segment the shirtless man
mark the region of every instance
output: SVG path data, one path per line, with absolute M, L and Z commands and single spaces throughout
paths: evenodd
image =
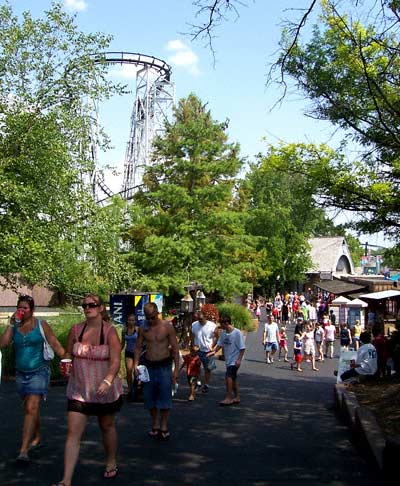
M 147 303 L 144 307 L 146 322 L 140 327 L 134 353 L 134 369 L 137 377 L 139 360 L 143 344 L 147 345 L 143 363 L 148 369 L 150 381 L 143 383 L 144 406 L 149 410 L 152 422 L 152 428 L 149 432 L 149 436 L 163 440 L 168 440 L 170 436 L 167 424 L 168 417 L 172 404 L 172 385 L 175 385 L 179 371 L 179 349 L 175 331 L 170 322 L 159 318 L 158 309 L 156 303 Z M 172 373 L 172 360 L 176 364 Z

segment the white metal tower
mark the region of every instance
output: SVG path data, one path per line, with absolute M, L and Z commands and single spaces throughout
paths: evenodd
M 108 52 L 99 55 L 99 62 L 104 62 L 108 64 L 129 64 L 137 67 L 136 80 L 136 89 L 135 98 L 131 115 L 130 133 L 125 156 L 123 181 L 120 194 L 126 199 L 131 199 L 137 187 L 141 185 L 144 172 L 146 167 L 150 162 L 153 141 L 156 136 L 163 133 L 165 121 L 171 117 L 174 104 L 175 92 L 174 85 L 171 81 L 171 67 L 162 60 L 151 56 L 136 53 L 118 52 Z M 101 189 L 109 196 L 107 192 L 103 190 L 102 185 L 103 181 L 98 180 Z

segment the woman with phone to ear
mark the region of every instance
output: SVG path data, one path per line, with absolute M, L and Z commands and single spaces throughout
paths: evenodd
M 68 400 L 67 413 L 68 428 L 64 454 L 64 476 L 57 486 L 70 486 L 75 467 L 78 459 L 81 438 L 87 424 L 88 416 L 97 416 L 99 426 L 102 434 L 106 456 L 103 479 L 113 479 L 119 474 L 116 460 L 117 444 L 117 435 L 114 414 L 121 409 L 123 389 L 118 373 L 120 368 L 121 346 L 115 327 L 111 324 L 102 299 L 96 294 L 88 294 L 84 299 L 82 305 L 85 316 L 85 321 L 75 325 L 71 329 L 68 337 L 66 357 L 73 360 L 67 388 L 67 396 Z
M 18 298 L 17 305 L 17 311 L 11 316 L 10 323 L 0 338 L 0 349 L 13 343 L 15 351 L 16 382 L 17 390 L 24 404 L 24 417 L 21 446 L 16 461 L 20 464 L 27 464 L 30 460 L 28 453 L 41 447 L 40 413 L 40 401 L 47 396 L 50 376 L 49 361 L 44 360 L 43 351 L 44 340 L 40 330 L 40 324 L 48 342 L 58 356 L 63 357 L 65 352 L 49 325 L 46 321 L 38 320 L 34 315 L 34 299 L 30 296 L 23 295 Z

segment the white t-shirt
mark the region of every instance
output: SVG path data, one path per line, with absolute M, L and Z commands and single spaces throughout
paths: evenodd
M 372 344 L 368 343 L 369 344 L 363 344 L 359 349 L 357 353 L 356 363 L 361 366 L 354 369 L 361 375 L 372 375 L 376 373 L 377 369 L 377 355 L 376 348 Z
M 230 333 L 223 331 L 220 336 L 218 340 L 217 345 L 223 347 L 224 351 L 225 360 L 226 366 L 234 366 L 236 362 L 239 357 L 241 350 L 245 349 L 245 346 L 242 334 L 240 330 L 234 328 Z
M 309 312 L 308 314 L 309 320 L 317 320 L 317 311 L 315 307 L 311 305 L 309 307 Z
M 210 351 L 214 341 L 214 336 L 216 327 L 217 327 L 215 323 L 211 321 L 206 321 L 206 323 L 202 325 L 199 321 L 195 321 L 192 325 L 192 333 L 194 336 L 194 344 L 198 346 L 200 351 L 205 352 Z
M 278 340 L 277 333 L 280 331 L 276 322 L 271 322 L 273 323 L 267 323 L 265 326 L 265 333 L 266 339 L 265 339 L 267 343 L 272 343 L 276 342 L 277 344 Z
M 315 341 L 318 342 L 322 342 L 324 339 L 325 332 L 323 328 L 321 327 L 317 327 L 317 329 L 315 331 Z

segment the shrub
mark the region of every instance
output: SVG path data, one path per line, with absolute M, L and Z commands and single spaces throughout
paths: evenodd
M 243 306 L 238 304 L 226 303 L 218 303 L 217 306 L 220 315 L 228 315 L 231 317 L 232 323 L 235 327 L 242 330 L 251 331 L 253 330 L 253 325 L 252 318 L 247 308 Z
M 216 323 L 219 321 L 219 312 L 217 307 L 213 304 L 207 303 L 206 305 L 205 303 L 201 309 L 206 319 L 212 321 Z

